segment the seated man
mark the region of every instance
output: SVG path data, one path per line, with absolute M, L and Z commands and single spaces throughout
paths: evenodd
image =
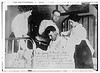
M 57 31 L 56 30 L 53 26 L 48 26 L 50 27 L 46 27 L 51 29 L 51 32 L 50 30 L 48 34 L 49 36 L 50 40 L 51 39 L 49 46 L 48 45 L 48 50 L 46 51 L 51 52 L 59 52 L 57 53 L 65 52 L 65 46 L 67 42 L 68 41 L 64 38 L 58 35 Z
M 65 48 L 66 42 L 67 42 L 65 38 L 59 36 L 55 28 L 56 27 L 50 26 L 48 26 L 45 31 L 47 31 L 43 34 L 47 35 L 50 40 L 49 39 L 50 44 L 49 42 L 47 48 L 44 52 L 42 48 L 42 51 L 40 47 L 40 50 L 38 47 L 37 49 L 38 51 L 48 53 L 56 52 L 57 53 L 65 52 Z

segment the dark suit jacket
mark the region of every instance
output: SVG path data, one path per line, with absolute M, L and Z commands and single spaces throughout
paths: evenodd
M 74 56 L 75 64 L 75 68 L 89 68 L 87 69 L 92 68 L 93 68 L 92 54 L 85 40 L 82 40 L 80 44 L 78 45 L 76 45 L 75 50 Z

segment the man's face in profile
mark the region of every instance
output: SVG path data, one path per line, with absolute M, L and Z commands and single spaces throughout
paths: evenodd
M 76 24 L 76 22 L 70 19 L 69 20 L 69 24 L 74 27 Z
M 57 36 L 57 32 L 55 31 L 51 31 L 49 34 L 49 38 L 54 41 L 56 40 Z

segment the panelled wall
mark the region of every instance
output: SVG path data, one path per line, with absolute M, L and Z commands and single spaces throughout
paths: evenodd
M 87 38 L 92 46 L 95 50 L 95 57 L 97 57 L 97 26 L 95 22 L 95 17 L 92 15 L 84 15 L 86 16 L 81 16 L 81 18 L 79 22 L 80 23 L 84 26 L 87 31 Z M 64 20 L 65 21 L 61 24 L 64 25 L 61 27 L 63 27 L 62 31 L 67 31 L 71 29 L 73 27 L 68 23 L 68 19 Z

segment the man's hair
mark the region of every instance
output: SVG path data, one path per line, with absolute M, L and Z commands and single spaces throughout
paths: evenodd
M 48 26 L 45 30 L 44 32 L 45 36 L 48 36 L 50 32 L 50 31 L 54 31 L 52 32 L 56 31 L 55 27 L 53 26 Z
M 80 16 L 79 16 L 75 13 L 71 14 L 68 16 L 68 19 L 70 19 L 76 22 L 79 22 L 80 18 Z
M 20 12 L 26 12 L 32 10 L 34 8 L 30 5 L 19 5 L 18 8 Z
M 57 12 L 61 14 L 62 13 L 58 10 L 53 10 L 52 14 L 55 14 L 53 13 Z

